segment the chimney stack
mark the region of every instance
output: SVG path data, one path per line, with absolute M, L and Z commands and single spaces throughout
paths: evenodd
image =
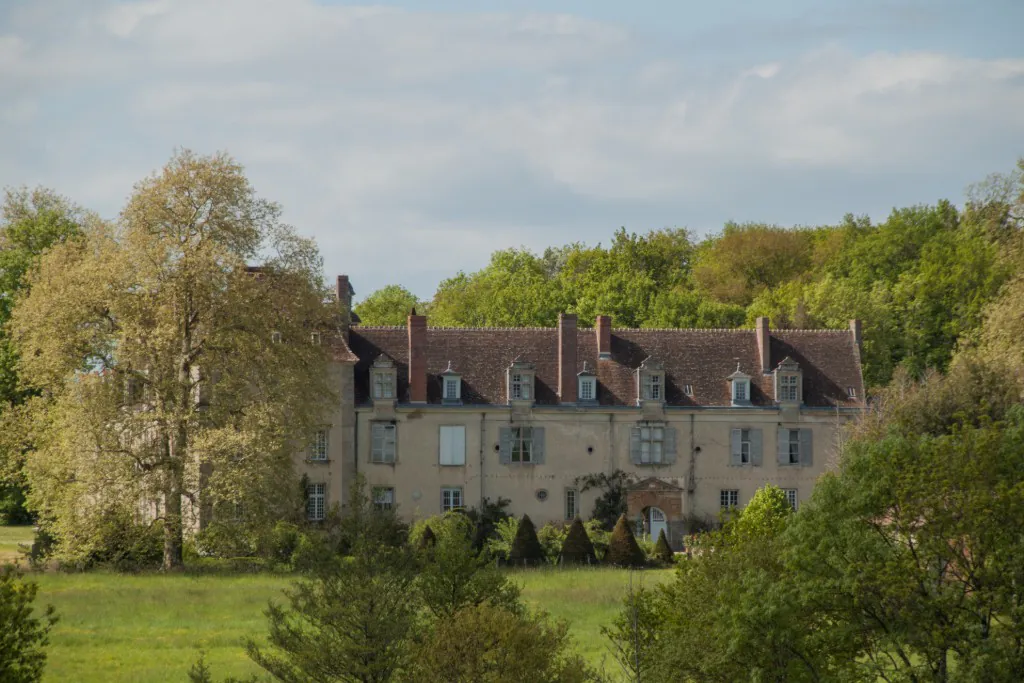
M 337 276 L 336 291 L 336 296 L 342 311 L 342 326 L 346 331 L 351 324 L 352 298 L 354 292 L 347 275 L 342 274 Z
M 771 373 L 770 342 L 770 334 L 769 319 L 766 317 L 757 317 L 755 326 L 756 332 L 756 337 L 762 373 L 767 374 Z
M 598 315 L 596 319 L 596 329 L 598 356 L 599 360 L 611 358 L 611 327 L 612 321 L 610 316 L 602 315 Z
M 558 332 L 559 347 L 558 352 L 559 374 L 559 387 L 558 391 L 561 403 L 573 404 L 577 402 L 578 398 L 577 394 L 578 390 L 576 373 L 577 363 L 577 315 L 563 313 L 559 315 Z
M 407 322 L 408 340 L 408 364 L 409 400 L 413 403 L 427 403 L 427 371 L 426 367 L 427 317 L 413 314 L 408 316 Z
M 859 350 L 862 346 L 862 322 L 858 319 L 851 319 L 849 323 L 850 329 L 855 343 Z

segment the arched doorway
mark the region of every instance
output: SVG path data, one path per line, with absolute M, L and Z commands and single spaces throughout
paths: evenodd
M 661 531 L 664 530 L 668 536 L 667 519 L 665 514 L 660 508 L 651 506 L 647 510 L 647 526 L 652 541 L 657 541 Z

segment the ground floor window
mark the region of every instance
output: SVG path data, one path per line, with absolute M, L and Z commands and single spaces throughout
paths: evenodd
M 739 491 L 734 489 L 720 490 L 720 506 L 722 510 L 732 509 L 738 507 L 739 501 Z
M 375 508 L 381 511 L 389 511 L 393 509 L 394 503 L 394 488 L 388 487 L 374 487 L 373 492 L 373 500 Z
M 326 502 L 326 483 L 312 483 L 307 488 L 307 515 L 309 520 L 316 521 L 323 520 L 325 516 Z
M 791 507 L 794 511 L 798 508 L 798 489 L 784 489 L 784 491 L 787 501 Z
M 570 521 L 575 519 L 578 515 L 578 490 L 574 488 L 570 488 L 565 490 L 565 519 Z
M 454 510 L 462 509 L 464 507 L 463 498 L 463 491 L 461 487 L 443 487 L 441 490 L 441 511 L 444 513 Z

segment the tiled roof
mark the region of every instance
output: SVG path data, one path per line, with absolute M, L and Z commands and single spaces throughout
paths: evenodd
M 586 366 L 597 373 L 600 405 L 636 406 L 636 369 L 648 356 L 664 364 L 666 404 L 681 406 L 727 406 L 731 402 L 727 377 L 738 368 L 751 376 L 751 404 L 773 406 L 773 377 L 762 374 L 754 330 L 612 329 L 610 359 L 598 359 L 596 335 L 594 329 L 577 329 L 577 364 L 573 376 Z M 462 375 L 462 400 L 468 404 L 506 404 L 506 369 L 515 360 L 530 361 L 536 368 L 535 403 L 542 405 L 558 404 L 558 328 L 426 328 L 427 397 L 429 403 L 441 403 L 441 376 L 451 360 L 453 369 Z M 822 330 L 813 331 L 771 330 L 771 368 L 788 356 L 799 364 L 804 374 L 804 404 L 810 406 L 860 406 L 864 395 L 858 351 L 850 331 Z M 398 379 L 397 395 L 400 402 L 408 401 L 408 334 L 405 327 L 353 327 L 348 343 L 358 360 L 355 369 L 356 402 L 368 402 L 370 364 L 383 352 L 395 360 Z M 846 388 L 854 387 L 857 399 L 849 399 Z M 692 386 L 693 396 L 684 395 L 684 385 Z

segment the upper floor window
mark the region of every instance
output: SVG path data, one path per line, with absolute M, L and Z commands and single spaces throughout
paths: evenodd
M 578 374 L 578 395 L 577 400 L 580 402 L 597 402 L 597 378 L 595 374 L 588 369 L 586 361 L 584 363 L 583 371 Z
M 802 399 L 802 375 L 799 364 L 787 356 L 777 367 L 774 372 L 775 380 L 776 401 L 780 403 L 800 403 Z
M 393 400 L 396 395 L 396 384 L 397 374 L 394 362 L 389 358 L 383 354 L 375 360 L 371 369 L 371 393 L 373 400 Z
M 535 370 L 533 364 L 516 361 L 509 367 L 507 375 L 508 381 L 508 399 L 511 401 L 534 401 L 534 386 Z
M 805 428 L 801 429 L 785 428 L 778 428 L 778 464 L 783 465 L 792 465 L 811 466 L 813 462 L 813 434 L 811 429 Z
M 500 428 L 499 456 L 501 464 L 544 464 L 544 428 L 531 426 L 513 426 Z
M 640 422 L 637 426 L 631 428 L 630 439 L 630 458 L 634 465 L 649 465 L 672 464 L 675 460 L 675 429 L 660 422 Z
M 451 361 L 449 361 L 447 369 L 441 374 L 442 390 L 442 403 L 455 404 L 461 403 L 461 375 L 455 371 L 452 367 Z
M 731 395 L 731 405 L 736 406 L 747 406 L 751 405 L 751 387 L 750 383 L 751 377 L 740 370 L 739 364 L 737 364 L 737 370 L 727 378 L 730 383 Z
M 639 401 L 663 401 L 665 396 L 665 377 L 663 364 L 649 357 L 643 362 L 638 370 L 639 388 L 638 397 Z
M 310 459 L 320 461 L 328 459 L 328 429 L 320 429 L 315 432 L 313 441 L 311 445 L 310 454 Z
M 441 425 L 439 429 L 439 464 L 443 466 L 460 466 L 465 465 L 466 448 L 465 443 L 465 436 L 466 428 L 462 425 Z
M 395 424 L 390 422 L 373 422 L 371 428 L 371 462 L 391 464 L 396 461 L 397 439 L 397 428 Z
M 763 441 L 761 428 L 731 428 L 730 443 L 730 458 L 729 465 L 734 466 L 743 466 L 748 465 L 761 466 L 763 461 L 762 455 Z

